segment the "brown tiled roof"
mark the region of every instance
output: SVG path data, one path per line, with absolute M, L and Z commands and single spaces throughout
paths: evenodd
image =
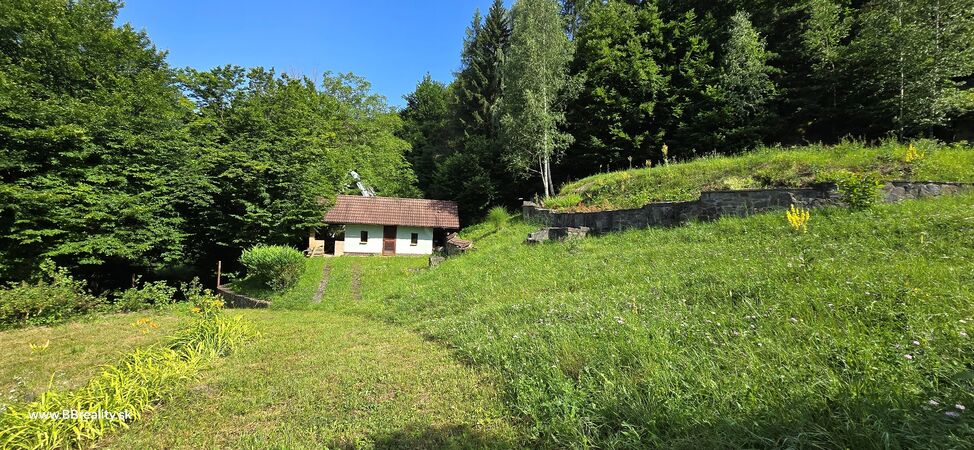
M 335 205 L 324 215 L 324 222 L 331 224 L 363 224 L 412 226 L 455 229 L 459 229 L 459 222 L 457 204 L 451 201 L 439 200 L 354 196 L 338 195 Z

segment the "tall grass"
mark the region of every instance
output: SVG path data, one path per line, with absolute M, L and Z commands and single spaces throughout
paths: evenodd
M 105 308 L 105 299 L 91 294 L 88 290 L 85 281 L 73 279 L 64 268 L 57 268 L 52 261 L 45 261 L 41 266 L 42 277 L 34 283 L 23 282 L 0 287 L 0 330 L 27 325 L 49 325 Z
M 247 339 L 255 335 L 252 326 L 238 317 L 228 317 L 221 313 L 222 302 L 211 294 L 197 293 L 191 295 L 197 319 L 192 326 L 178 332 L 168 345 L 137 349 L 123 358 L 119 363 L 105 367 L 101 373 L 80 389 L 73 391 L 50 390 L 26 405 L 9 407 L 0 414 L 0 449 L 43 449 L 81 446 L 94 441 L 113 429 L 127 427 L 130 420 L 138 420 L 156 405 L 184 387 L 187 380 L 196 376 L 202 367 L 213 357 L 230 353 Z M 83 418 L 71 419 L 30 417 L 41 412 L 60 413 L 65 411 L 126 413 L 128 418 Z
M 485 221 L 495 228 L 495 230 L 506 228 L 509 223 L 511 214 L 504 208 L 499 206 L 497 206 L 490 209 L 487 214 Z

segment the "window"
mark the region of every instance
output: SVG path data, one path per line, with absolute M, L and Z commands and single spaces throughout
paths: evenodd
M 367 230 L 363 230 L 361 231 L 360 232 L 360 244 L 367 244 L 368 240 L 368 232 Z
M 411 241 L 410 245 L 413 246 L 417 246 L 418 244 L 418 237 L 419 237 L 418 233 L 411 233 Z

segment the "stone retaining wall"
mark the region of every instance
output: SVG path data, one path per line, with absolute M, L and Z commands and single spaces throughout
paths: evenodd
M 594 234 L 659 226 L 673 226 L 694 220 L 712 220 L 725 216 L 741 217 L 762 212 L 786 209 L 792 204 L 809 208 L 841 204 L 836 186 L 832 183 L 824 183 L 806 188 L 781 188 L 708 191 L 701 194 L 698 200 L 682 202 L 667 202 L 651 203 L 639 208 L 589 212 L 560 212 L 540 207 L 532 202 L 523 202 L 522 213 L 524 219 L 542 224 L 547 227 L 588 228 Z M 926 182 L 892 181 L 882 188 L 882 198 L 885 203 L 954 193 L 973 188 L 973 184 L 946 182 Z
M 267 301 L 253 298 L 236 293 L 225 287 L 221 286 L 217 288 L 218 294 L 222 297 L 227 307 L 234 308 L 265 308 L 269 307 L 271 303 Z

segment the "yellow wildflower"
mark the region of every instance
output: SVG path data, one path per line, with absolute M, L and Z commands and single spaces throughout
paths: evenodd
M 786 213 L 786 217 L 791 227 L 796 231 L 807 232 L 807 224 L 810 219 L 810 211 L 803 208 L 797 207 L 793 204 Z
M 922 160 L 925 156 L 925 152 L 919 150 L 912 144 L 910 144 L 907 150 L 903 160 L 907 163 L 911 163 Z

